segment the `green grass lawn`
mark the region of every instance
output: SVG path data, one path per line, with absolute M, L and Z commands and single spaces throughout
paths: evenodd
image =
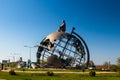
M 65 71 L 70 72 L 82 72 L 82 70 L 78 70 L 70 69 L 50 69 L 46 68 L 45 70 L 45 68 L 33 69 L 21 68 L 16 68 L 15 70 L 19 71 L 23 71 L 23 69 L 26 71 L 48 71 L 61 72 L 67 72 Z
M 23 73 L 25 72 L 21 73 L 17 73 L 17 75 L 11 75 L 7 72 L 0 72 L 0 80 L 120 80 L 120 75 L 116 73 L 112 74 L 96 74 L 96 76 L 94 77 L 90 77 L 89 74 L 54 74 L 54 76 L 47 76 L 47 74 L 45 73 Z

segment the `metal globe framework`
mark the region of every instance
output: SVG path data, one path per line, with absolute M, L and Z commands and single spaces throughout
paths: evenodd
M 80 35 L 78 35 L 75 31 L 74 33 L 75 28 L 73 28 L 71 32 L 72 33 L 62 32 L 55 32 L 50 34 L 41 41 L 38 47 L 37 56 L 37 63 L 40 64 L 41 67 L 57 67 L 62 68 L 71 67 L 75 67 L 79 66 L 80 67 L 84 65 L 84 66 L 88 67 L 90 65 L 88 65 L 90 57 L 89 51 L 88 47 L 86 43 Z

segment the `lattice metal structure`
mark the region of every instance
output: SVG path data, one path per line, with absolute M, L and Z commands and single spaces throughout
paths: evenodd
M 41 67 L 49 67 L 47 68 L 52 67 L 59 68 L 74 67 L 80 67 L 84 65 L 87 67 L 88 67 L 88 65 L 90 57 L 89 51 L 88 47 L 86 43 L 81 36 L 77 34 L 74 30 L 76 29 L 74 27 L 71 32 L 72 33 L 62 32 L 55 32 L 50 34 L 41 41 L 38 47 L 37 56 L 37 63 L 40 64 Z

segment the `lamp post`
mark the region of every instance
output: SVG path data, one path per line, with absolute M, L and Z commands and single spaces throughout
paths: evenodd
M 24 47 L 30 48 L 29 49 L 29 58 L 31 62 L 31 48 L 33 48 L 33 47 L 25 45 Z
M 13 62 L 15 62 L 16 56 L 20 54 L 16 53 L 10 53 L 12 58 L 13 58 Z

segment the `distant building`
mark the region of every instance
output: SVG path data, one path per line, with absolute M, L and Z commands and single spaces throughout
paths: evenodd
M 103 70 L 109 70 L 109 67 L 104 65 L 98 65 L 97 64 L 96 69 Z
M 10 63 L 10 60 L 2 60 L 2 62 L 3 64 Z

